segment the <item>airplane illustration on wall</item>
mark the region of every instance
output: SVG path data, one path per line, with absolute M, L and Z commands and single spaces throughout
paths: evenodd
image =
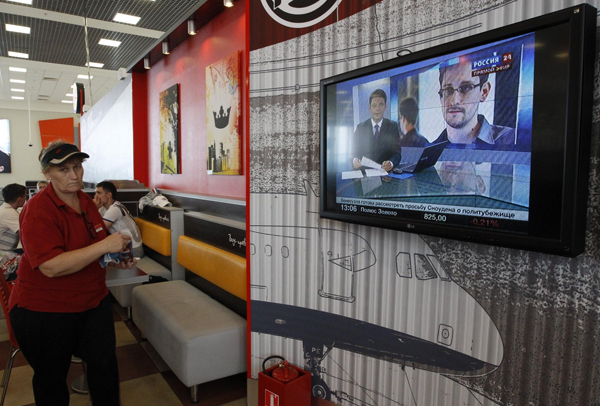
M 381 361 L 385 365 L 394 365 L 397 374 L 409 368 L 450 377 L 479 377 L 497 369 L 503 358 L 503 343 L 495 324 L 479 303 L 451 278 L 431 249 L 420 236 L 388 230 L 373 235 L 369 227 L 347 224 L 320 218 L 318 214 L 318 198 L 309 183 L 305 180 L 306 195 L 278 194 L 251 194 L 251 205 L 274 214 L 261 219 L 271 218 L 270 224 L 254 224 L 251 219 L 250 232 L 251 268 L 261 267 L 262 272 L 251 272 L 251 327 L 253 334 L 272 335 L 271 345 L 262 337 L 260 346 L 253 346 L 253 357 L 260 359 L 287 348 L 292 354 L 291 361 L 302 361 L 313 376 L 313 396 L 358 405 L 377 405 L 366 387 L 355 379 L 342 380 L 344 390 L 331 390 L 330 383 L 339 381 L 323 363 L 336 363 L 330 358 L 333 353 Z M 280 340 L 285 340 L 295 344 L 286 347 Z M 394 404 L 405 404 L 398 400 Z

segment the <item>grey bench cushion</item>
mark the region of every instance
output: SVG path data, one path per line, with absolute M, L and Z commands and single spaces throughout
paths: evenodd
M 160 276 L 168 280 L 172 279 L 171 273 L 168 269 L 152 259 L 146 256 L 138 260 L 137 267 L 149 275 Z M 113 287 L 108 288 L 111 293 L 123 308 L 127 308 L 131 306 L 131 297 L 133 288 L 142 284 L 132 284 Z
M 246 320 L 185 281 L 178 280 L 167 282 L 138 286 L 133 291 L 132 299 L 133 321 L 179 379 L 188 387 L 246 371 L 246 327 Z

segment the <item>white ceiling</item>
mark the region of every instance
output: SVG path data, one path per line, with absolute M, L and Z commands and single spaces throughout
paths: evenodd
M 86 89 L 85 104 L 92 105 L 99 100 L 119 82 L 118 68 L 130 68 L 157 44 L 173 29 L 207 1 L 223 1 L 219 0 L 33 0 L 32 6 L 15 3 L 10 0 L 0 0 L 0 108 L 27 109 L 29 105 L 33 110 L 73 112 L 72 104 L 61 103 L 65 100 L 72 101 L 72 97 L 66 95 L 72 92 L 71 86 L 76 82 L 83 83 Z M 84 63 L 88 60 L 85 39 L 85 28 L 87 24 L 89 60 L 105 64 L 104 69 L 90 68 L 91 82 L 86 79 L 77 79 L 78 75 L 87 75 L 88 70 Z M 141 20 L 136 26 L 112 21 L 116 11 L 139 16 Z M 6 31 L 5 23 L 31 27 L 31 35 Z M 118 49 L 97 44 L 100 38 L 122 41 Z M 8 51 L 28 53 L 29 59 L 8 57 Z M 9 67 L 26 68 L 26 73 L 9 71 Z M 11 83 L 10 79 L 26 80 L 25 84 Z M 13 96 L 24 97 L 24 100 L 13 100 Z M 24 89 L 26 92 L 16 92 L 11 89 Z
M 65 65 L 38 62 L 13 58 L 0 57 L 0 108 L 28 109 L 28 100 L 33 110 L 46 110 L 72 112 L 73 106 L 61 102 L 65 100 L 72 101 L 72 97 L 65 95 L 72 94 L 72 85 L 76 82 L 83 83 L 86 90 L 86 104 L 91 105 L 99 100 L 119 82 L 118 71 L 91 68 L 91 94 L 88 80 L 76 77 L 81 74 L 87 75 L 87 68 Z M 10 67 L 18 67 L 27 69 L 26 73 L 8 71 Z M 25 80 L 26 84 L 11 83 L 9 79 Z M 25 100 L 12 100 L 12 96 L 25 97 Z M 15 92 L 11 89 L 24 89 L 26 92 Z

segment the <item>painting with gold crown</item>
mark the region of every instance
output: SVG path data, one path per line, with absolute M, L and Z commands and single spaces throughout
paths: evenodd
M 242 144 L 240 127 L 241 101 L 239 81 L 240 75 L 240 52 L 236 51 L 230 55 L 211 65 L 206 68 L 206 90 L 207 146 L 208 150 L 207 159 L 207 174 L 232 175 L 242 175 Z

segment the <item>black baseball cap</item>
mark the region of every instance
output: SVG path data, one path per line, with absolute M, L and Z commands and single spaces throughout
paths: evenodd
M 46 152 L 43 156 L 41 160 L 41 164 L 50 164 L 57 165 L 74 156 L 79 156 L 83 158 L 89 158 L 89 155 L 85 153 L 80 151 L 76 145 L 66 143 L 58 146 Z

